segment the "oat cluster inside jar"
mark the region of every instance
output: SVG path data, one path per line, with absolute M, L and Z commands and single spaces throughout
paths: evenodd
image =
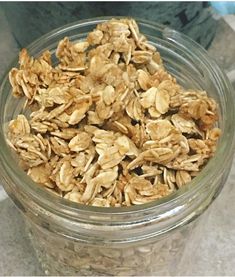
M 25 48 L 20 52 L 19 67 L 11 69 L 9 77 L 14 97 L 25 97 L 26 101 L 22 113 L 9 123 L 7 136 L 9 144 L 19 156 L 19 164 L 35 182 L 66 199 L 88 205 L 110 207 L 127 206 L 146 203 L 166 196 L 190 182 L 201 170 L 215 152 L 220 130 L 214 126 L 218 119 L 217 104 L 205 91 L 191 90 L 181 87 L 173 76 L 166 71 L 159 53 L 139 31 L 137 23 L 132 19 L 113 19 L 98 25 L 83 41 L 71 42 L 67 37 L 59 42 L 56 52 L 59 64 L 52 66 L 50 52 L 46 51 L 38 58 L 30 57 Z M 30 114 L 27 118 L 24 111 Z

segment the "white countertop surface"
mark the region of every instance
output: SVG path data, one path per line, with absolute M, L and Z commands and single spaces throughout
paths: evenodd
M 235 178 L 235 161 L 226 184 L 216 201 L 212 204 L 210 216 L 205 227 L 205 232 L 196 250 L 194 250 L 194 262 L 188 269 L 189 275 L 235 275 Z M 0 183 L 0 276 L 16 276 L 43 275 L 32 248 L 25 232 L 22 217 L 11 201 L 4 192 Z M 235 60 L 235 34 L 229 26 L 223 21 L 218 29 L 218 34 L 208 51 L 213 55 L 217 55 L 216 57 L 219 64 L 224 67 L 231 79 L 235 79 L 234 69 L 235 70 L 234 62 Z M 18 52 L 18 47 L 12 35 L 3 13 L 0 8 L 0 56 L 1 60 L 0 65 L 0 77 L 10 61 Z M 227 21 L 234 25 L 235 21 L 234 17 L 229 17 Z M 232 52 L 229 57 L 228 49 Z

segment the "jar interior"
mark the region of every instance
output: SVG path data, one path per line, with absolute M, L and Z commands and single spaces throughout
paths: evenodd
M 185 44 L 185 38 L 176 32 L 158 25 L 152 25 L 149 23 L 139 22 L 140 32 L 144 33 L 151 44 L 153 44 L 161 54 L 165 67 L 177 80 L 180 85 L 187 89 L 197 89 L 204 90 L 219 103 L 219 125 L 223 133 L 225 126 L 225 116 L 230 117 L 233 115 L 228 115 L 228 100 L 223 93 L 223 89 L 219 80 L 214 72 L 212 72 L 208 62 L 195 52 L 195 45 L 193 45 L 193 50 L 191 45 L 187 40 Z M 90 22 L 79 23 L 56 30 L 46 35 L 39 40 L 35 42 L 28 48 L 30 55 L 37 57 L 41 55 L 46 50 L 50 50 L 52 55 L 52 61 L 55 65 L 57 62 L 55 52 L 58 42 L 66 36 L 72 41 L 84 40 L 89 32 L 94 29 L 96 25 L 103 21 L 99 19 Z M 25 99 L 21 98 L 16 99 L 10 94 L 11 87 L 7 77 L 6 77 L 2 84 L 2 96 L 1 104 L 3 112 L 2 121 L 4 125 L 4 129 L 3 131 L 6 135 L 6 128 L 10 120 L 16 117 L 19 113 L 23 113 L 27 115 L 27 111 L 23 110 Z M 12 155 L 13 159 L 16 160 L 15 155 L 8 150 L 8 154 Z M 12 64 L 17 67 L 17 60 Z M 224 136 L 223 135 L 219 143 L 221 144 Z M 227 147 L 224 143 L 221 149 Z M 29 179 L 26 175 L 25 173 L 25 178 Z M 187 47 L 187 42 L 190 45 Z
M 204 64 L 205 61 L 200 60 L 195 53 L 189 49 L 185 48 L 180 42 L 181 37 L 174 34 L 179 34 L 166 28 L 162 32 L 155 27 L 140 22 L 140 31 L 145 34 L 150 43 L 155 46 L 160 53 L 165 67 L 169 73 L 175 77 L 180 85 L 186 89 L 197 90 L 204 90 L 219 103 L 219 125 L 223 130 L 223 123 L 225 103 L 222 95 L 220 92 L 220 84 L 216 82 L 216 80 L 212 74 Z M 29 50 L 31 55 L 37 57 L 41 55 L 46 50 L 50 50 L 52 57 L 52 62 L 55 66 L 58 62 L 55 53 L 58 42 L 66 36 L 68 36 L 71 41 L 75 41 L 84 40 L 90 31 L 96 26 L 96 22 L 89 25 L 85 24 L 76 29 L 76 25 L 68 30 L 66 28 L 59 32 L 59 30 L 55 36 L 48 36 L 47 39 L 41 39 L 41 41 L 32 45 Z M 3 101 L 5 101 L 4 122 L 7 123 L 21 113 L 25 114 L 27 117 L 27 110 L 22 110 L 26 99 L 22 98 L 15 98 L 9 93 L 5 93 Z M 5 91 L 12 91 L 8 80 L 5 84 Z

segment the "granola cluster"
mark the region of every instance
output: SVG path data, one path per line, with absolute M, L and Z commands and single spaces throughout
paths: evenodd
M 208 97 L 206 91 L 187 90 L 180 86 L 174 77 L 166 71 L 159 53 L 139 31 L 138 26 L 133 19 L 113 19 L 98 25 L 87 37 L 85 41 L 71 42 L 67 37 L 59 42 L 56 53 L 59 62 L 56 66 L 52 65 L 50 52 L 46 51 L 38 58 L 30 57 L 25 48 L 21 52 L 19 58 L 19 68 L 13 68 L 10 72 L 9 77 L 15 97 L 26 97 L 25 109 L 30 113 L 28 118 L 22 113 L 9 123 L 8 134 L 8 143 L 19 155 L 21 166 L 34 181 L 64 198 L 83 204 L 96 206 L 115 207 L 146 203 L 166 196 L 192 180 L 214 154 L 221 129 L 214 127 L 218 119 L 217 105 L 214 99 Z

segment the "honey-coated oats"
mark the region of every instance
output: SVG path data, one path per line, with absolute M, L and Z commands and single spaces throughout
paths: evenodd
M 210 98 L 205 91 L 187 90 L 179 85 L 174 77 L 166 71 L 159 53 L 139 31 L 137 23 L 132 19 L 114 19 L 97 25 L 84 41 L 72 42 L 67 37 L 59 42 L 56 53 L 59 62 L 56 66 L 52 65 L 50 52 L 46 51 L 39 58 L 30 57 L 26 49 L 21 50 L 19 58 L 19 68 L 13 68 L 10 72 L 9 77 L 14 97 L 26 97 L 25 107 L 31 112 L 28 118 L 22 113 L 10 122 L 8 128 L 8 143 L 19 156 L 20 163 L 32 180 L 68 200 L 88 205 L 110 207 L 128 206 L 146 203 L 166 196 L 190 182 L 205 165 L 215 152 L 218 139 L 221 131 L 215 125 L 218 119 L 217 105 L 214 99 Z

